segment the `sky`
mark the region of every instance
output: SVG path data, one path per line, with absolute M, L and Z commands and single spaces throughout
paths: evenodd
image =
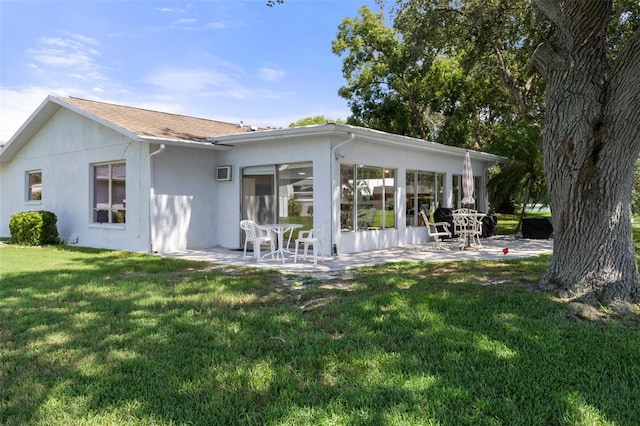
M 346 119 L 350 112 L 346 101 L 337 95 L 338 89 L 347 83 L 342 75 L 342 58 L 331 53 L 331 45 L 344 18 L 358 16 L 358 10 L 363 4 L 376 11 L 380 10 L 373 0 L 285 0 L 284 4 L 269 8 L 264 0 L 194 0 L 190 1 L 126 0 L 0 0 L 0 144 L 8 141 L 48 95 L 77 97 L 236 123 L 242 120 L 245 125 L 284 127 L 304 117 L 322 115 L 334 119 Z

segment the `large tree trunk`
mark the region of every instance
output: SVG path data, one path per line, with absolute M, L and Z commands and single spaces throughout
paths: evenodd
M 542 137 L 542 146 L 554 231 L 554 252 L 551 264 L 541 283 L 544 288 L 566 291 L 571 297 L 608 304 L 617 301 L 638 301 L 640 296 L 640 282 L 632 235 L 630 204 L 634 165 L 640 149 L 640 34 L 635 34 L 611 66 L 608 61 L 606 47 L 606 31 L 611 12 L 612 0 L 536 0 L 537 4 L 556 26 L 556 32 L 550 40 L 538 48 L 531 62 L 545 78 L 547 93 L 545 122 Z

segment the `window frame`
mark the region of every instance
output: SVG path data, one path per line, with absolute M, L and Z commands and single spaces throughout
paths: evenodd
M 38 204 L 42 202 L 42 182 L 43 184 L 42 175 L 42 169 L 33 169 L 25 172 L 25 202 L 29 203 Z M 32 177 L 38 175 L 39 175 L 39 183 L 32 183 Z M 32 194 L 40 194 L 38 198 L 32 198 Z M 39 190 L 34 190 L 35 187 L 39 187 Z
M 91 168 L 92 179 L 91 222 L 94 225 L 107 225 L 126 226 L 126 161 L 121 160 L 112 162 L 92 163 Z M 123 166 L 124 174 L 122 178 L 114 177 L 114 166 Z M 105 177 L 98 174 L 100 169 L 106 167 L 108 171 Z M 106 210 L 106 215 L 100 213 Z M 123 185 L 117 183 L 122 181 Z
M 446 173 L 417 169 L 406 169 L 405 176 L 406 187 L 405 191 L 406 195 L 406 226 L 410 227 L 415 226 L 423 226 L 422 219 L 419 214 L 419 210 L 424 210 L 428 218 L 438 207 L 441 207 L 444 200 L 444 187 L 446 179 Z M 422 196 L 417 191 L 421 183 L 426 181 L 426 178 L 433 182 L 433 190 L 430 197 L 421 203 Z M 413 185 L 414 189 L 413 195 L 409 196 L 408 186 Z M 428 205 L 426 210 L 423 208 Z
M 363 164 L 341 163 L 340 168 L 340 232 L 354 232 L 370 230 L 385 230 L 397 228 L 396 220 L 398 191 L 397 184 L 397 169 L 392 167 L 367 165 Z M 369 187 L 372 181 L 382 184 Z M 382 187 L 381 191 L 375 190 Z

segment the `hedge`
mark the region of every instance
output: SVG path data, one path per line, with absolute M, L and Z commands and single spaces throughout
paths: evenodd
M 57 218 L 54 213 L 42 210 L 40 211 L 32 211 L 13 214 L 10 219 L 9 228 L 11 236 L 11 243 L 16 244 L 32 246 L 52 244 L 58 244 L 60 240 L 57 228 Z

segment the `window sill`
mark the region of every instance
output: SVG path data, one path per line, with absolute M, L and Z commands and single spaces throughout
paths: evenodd
M 99 223 L 90 223 L 88 227 L 91 229 L 100 229 L 121 230 L 125 230 L 127 225 L 123 224 L 119 224 Z
M 42 203 L 42 201 L 40 200 L 27 200 L 26 202 L 25 200 L 25 205 L 41 205 Z

